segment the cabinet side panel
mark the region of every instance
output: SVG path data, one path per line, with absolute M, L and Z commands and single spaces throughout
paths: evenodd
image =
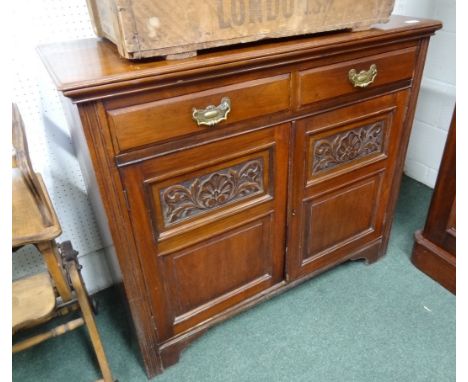
M 77 107 L 65 100 L 65 107 L 69 116 L 70 128 L 73 139 L 77 148 L 77 154 L 87 183 L 95 190 L 97 186 L 101 195 L 106 195 L 101 199 L 107 219 L 109 230 L 114 243 L 124 282 L 125 292 L 131 312 L 140 348 L 144 359 L 147 375 L 152 376 L 162 371 L 162 365 L 157 345 L 157 335 L 153 322 L 153 315 L 147 303 L 147 294 L 146 287 L 142 278 L 138 276 L 141 272 L 137 256 L 129 222 L 119 176 L 108 156 L 110 151 L 109 146 L 110 138 L 106 132 L 106 126 L 103 118 L 102 105 L 95 103 L 89 103 L 81 104 Z
M 399 94 L 400 101 L 406 105 L 404 113 L 403 130 L 399 145 L 399 151 L 396 160 L 392 184 L 390 188 L 390 200 L 387 208 L 382 247 L 381 254 L 385 253 L 387 249 L 395 210 L 402 179 L 404 163 L 406 156 L 411 130 L 414 118 L 416 105 L 420 88 L 429 41 L 429 37 L 425 37 L 420 40 L 415 69 L 414 70 L 413 81 L 408 101 L 407 94 Z
M 61 94 L 60 98 L 65 114 L 71 135 L 72 144 L 79 163 L 86 187 L 87 194 L 97 221 L 100 235 L 103 242 L 108 264 L 111 271 L 112 283 L 117 284 L 122 282 L 121 270 L 116 257 L 115 249 L 104 208 L 104 204 L 100 194 L 96 176 L 90 158 L 90 154 L 83 134 L 82 127 L 77 106 Z

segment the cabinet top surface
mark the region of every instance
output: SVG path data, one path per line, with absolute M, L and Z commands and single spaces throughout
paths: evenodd
M 339 46 L 343 49 L 347 46 L 372 43 L 386 42 L 431 33 L 441 28 L 441 23 L 433 20 L 418 19 L 401 16 L 392 16 L 387 24 L 375 24 L 372 29 L 359 32 L 338 32 L 326 33 L 313 36 L 273 40 L 240 45 L 202 52 L 198 56 L 181 60 L 170 61 L 162 59 L 132 61 L 120 57 L 114 45 L 107 41 L 95 38 L 38 46 L 38 52 L 58 89 L 71 98 L 78 97 L 91 91 L 108 91 L 125 85 L 143 83 L 156 77 L 167 78 L 182 74 L 194 75 L 216 69 L 234 68 L 247 64 L 261 64 L 273 59 L 292 57 L 299 54 L 323 51 Z

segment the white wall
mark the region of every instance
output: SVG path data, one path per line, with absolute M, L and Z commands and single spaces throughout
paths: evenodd
M 37 1 L 17 0 L 11 4 L 13 12 L 11 25 L 28 25 L 28 28 L 16 28 L 12 31 L 13 51 L 8 54 L 11 59 L 11 75 L 13 79 L 13 100 L 18 104 L 25 121 L 32 159 L 36 170 L 43 175 L 63 228 L 61 241 L 69 239 L 80 253 L 80 260 L 83 265 L 83 275 L 89 290 L 96 291 L 104 288 L 113 283 L 106 252 L 110 247 L 108 240 L 99 233 L 98 226 L 70 140 L 67 124 L 55 89 L 35 51 L 35 46 L 51 42 L 94 37 L 86 6 L 86 0 L 43 0 Z M 432 40 L 405 170 L 407 174 L 433 187 L 455 98 L 455 0 L 397 0 L 395 13 L 443 19 L 445 28 Z M 38 271 L 43 268 L 40 255 L 30 247 L 13 256 L 13 277 L 18 278 Z
M 455 0 L 396 0 L 394 13 L 417 17 L 438 19 L 442 21 L 444 26 L 431 40 L 416 111 L 416 114 L 404 169 L 407 175 L 433 188 L 435 184 L 442 155 L 455 103 L 456 85 L 455 45 L 456 41 L 455 14 L 456 7 Z

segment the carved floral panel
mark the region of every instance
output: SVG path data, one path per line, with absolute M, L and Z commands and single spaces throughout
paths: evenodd
M 383 148 L 385 124 L 383 120 L 378 122 L 336 134 L 330 136 L 316 141 L 313 148 L 313 153 L 312 174 L 316 174 L 336 167 L 342 164 L 362 158 L 378 152 L 382 152 Z
M 224 169 L 165 188 L 160 191 L 160 198 L 164 221 L 166 226 L 176 223 L 186 219 L 246 198 L 264 191 L 263 179 L 264 167 L 263 158 L 258 158 Z

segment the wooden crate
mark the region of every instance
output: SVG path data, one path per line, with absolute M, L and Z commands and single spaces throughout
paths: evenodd
M 117 45 L 119 52 L 123 57 L 131 59 L 160 56 L 169 56 L 166 58 L 180 58 L 195 55 L 197 50 L 241 43 L 250 42 L 266 38 L 274 38 L 344 29 L 362 30 L 367 29 L 373 24 L 387 21 L 393 9 L 394 0 L 178 0 L 174 1 L 160 0 L 87 0 L 95 31 L 98 36 L 107 38 Z

